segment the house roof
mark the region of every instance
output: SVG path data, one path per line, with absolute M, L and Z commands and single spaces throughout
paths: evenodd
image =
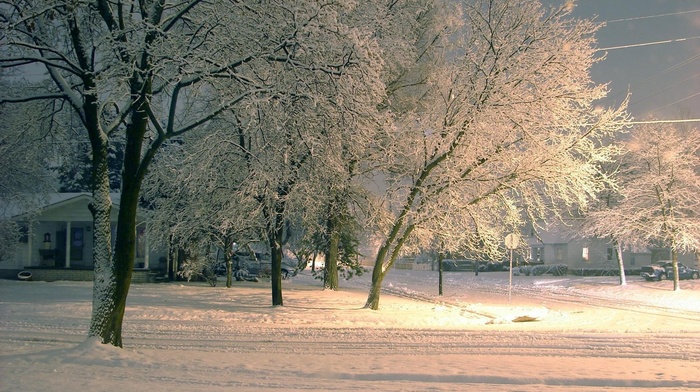
M 32 211 L 23 211 L 13 215 L 11 219 L 17 221 L 32 219 L 47 221 L 82 220 L 92 220 L 92 216 L 87 207 L 92 200 L 92 194 L 87 192 L 79 193 L 57 193 L 49 194 L 44 204 L 38 210 Z M 119 210 L 120 193 L 111 193 L 110 196 L 112 200 L 112 220 L 115 221 Z

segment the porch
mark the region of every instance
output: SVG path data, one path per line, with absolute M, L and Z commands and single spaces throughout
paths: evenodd
M 51 282 L 54 281 L 93 281 L 93 269 L 88 267 L 72 267 L 68 268 L 62 267 L 27 267 L 18 274 L 18 278 L 22 280 L 39 281 Z M 132 283 L 153 283 L 163 281 L 162 272 L 156 270 L 152 270 L 144 268 L 133 269 L 132 276 Z
M 59 193 L 51 196 L 44 207 L 35 212 L 28 212 L 15 215 L 11 218 L 20 225 L 23 234 L 14 256 L 4 262 L 3 269 L 22 268 L 43 268 L 47 269 L 62 268 L 78 271 L 92 269 L 94 264 L 93 255 L 93 236 L 94 228 L 89 207 L 92 197 L 87 193 Z M 152 252 L 146 235 L 147 225 L 142 214 L 137 215 L 135 264 L 136 268 L 149 269 L 153 260 L 155 269 L 160 268 L 157 264 L 161 252 Z M 119 208 L 119 194 L 111 195 L 113 202 L 110 219 L 112 234 L 115 230 Z M 114 235 L 110 246 L 114 247 Z

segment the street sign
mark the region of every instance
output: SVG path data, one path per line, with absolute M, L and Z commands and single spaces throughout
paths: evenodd
M 519 245 L 520 239 L 518 235 L 513 233 L 509 233 L 505 238 L 505 244 L 507 248 L 507 249 L 512 250 L 516 249 Z
M 509 268 L 509 285 L 508 298 L 510 303 L 511 299 L 512 283 L 512 278 L 513 274 L 512 270 L 513 262 L 513 252 L 518 246 L 520 241 L 520 237 L 514 233 L 509 233 L 505 238 L 505 244 L 510 253 Z

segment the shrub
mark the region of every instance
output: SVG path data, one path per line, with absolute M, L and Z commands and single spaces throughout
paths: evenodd
M 564 264 L 555 264 L 551 265 L 540 265 L 521 267 L 521 271 L 527 276 L 531 275 L 538 276 L 545 274 L 550 273 L 555 276 L 565 276 L 568 272 L 568 266 Z

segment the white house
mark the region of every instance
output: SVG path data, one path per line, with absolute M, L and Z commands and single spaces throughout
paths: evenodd
M 90 193 L 57 193 L 49 196 L 47 203 L 37 211 L 16 214 L 10 218 L 19 224 L 24 235 L 20 238 L 20 243 L 13 257 L 0 263 L 0 269 L 13 271 L 45 269 L 73 271 L 84 270 L 93 271 L 93 218 L 88 206 L 92 198 Z M 147 224 L 141 212 L 137 216 L 137 239 L 135 268 L 145 270 L 160 268 L 161 254 L 153 252 L 146 236 Z M 111 194 L 113 204 L 111 213 L 112 229 L 115 232 L 120 200 L 119 194 Z M 59 278 L 64 278 L 71 275 L 63 273 Z

